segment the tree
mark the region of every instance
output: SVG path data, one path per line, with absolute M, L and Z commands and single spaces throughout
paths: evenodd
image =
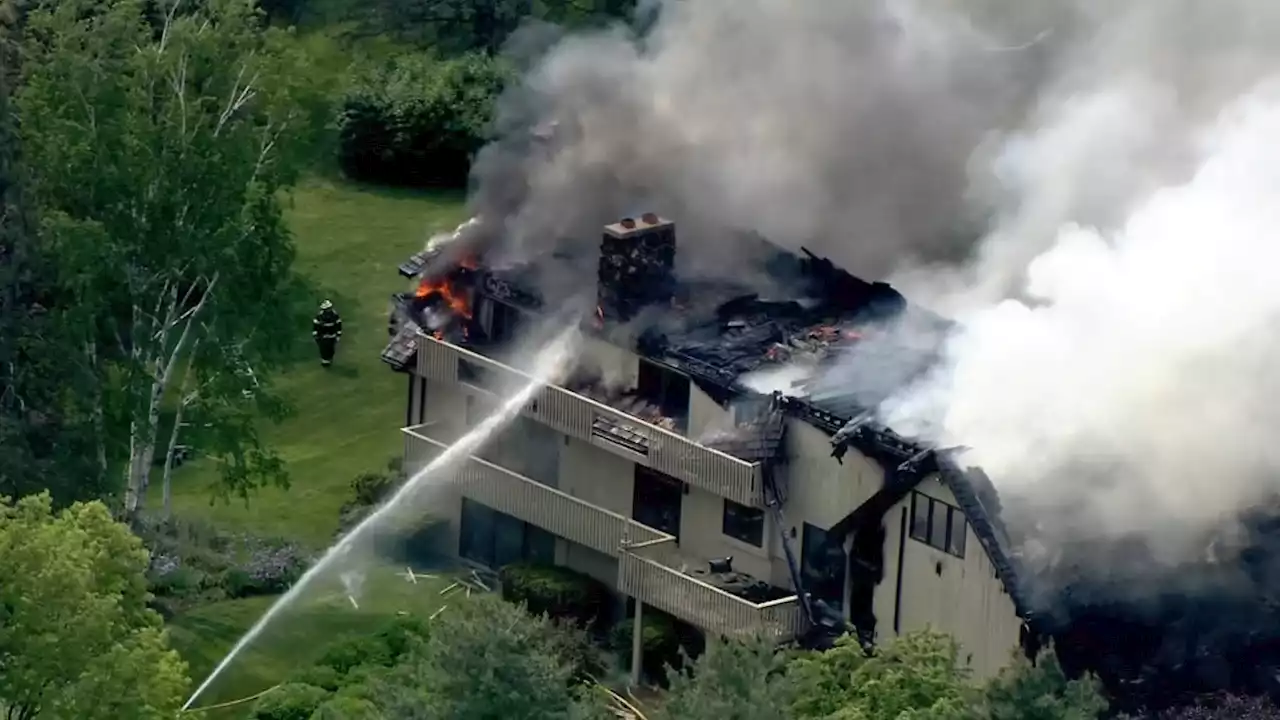
M 787 716 L 782 692 L 779 686 L 782 660 L 771 642 L 761 640 L 747 643 L 709 642 L 705 651 L 687 671 L 670 674 L 671 682 L 669 691 L 656 715 L 656 720 L 700 720 L 704 718 L 721 718 L 725 720 L 780 720 Z
M 575 667 L 564 658 L 556 627 L 546 619 L 528 615 L 524 609 L 493 596 L 482 595 L 448 609 L 433 621 L 429 635 L 403 663 L 386 675 L 373 692 L 386 716 L 421 720 L 463 718 L 470 720 L 561 720 L 603 716 L 605 703 L 597 695 L 584 693 L 574 681 Z
M 149 560 L 140 540 L 114 520 L 101 502 L 73 505 L 55 514 L 48 493 L 13 502 L 0 498 L 0 705 L 10 720 L 55 719 L 174 718 L 188 687 L 185 664 L 168 647 L 159 616 L 147 607 L 145 571 Z
M 94 469 L 92 427 L 84 421 L 83 404 L 88 376 L 77 362 L 66 362 L 77 354 L 62 323 L 56 295 L 50 291 L 53 281 L 50 261 L 35 241 L 33 214 L 24 192 L 25 181 L 10 91 L 18 80 L 19 56 L 17 45 L 26 13 L 19 0 L 0 0 L 0 448 L 0 495 L 22 496 L 48 487 L 58 505 L 109 494 L 107 475 Z
M 1045 649 L 1040 652 L 1033 663 L 1020 653 L 1016 654 L 1012 663 L 986 686 L 979 714 L 983 720 L 1090 720 L 1096 718 L 1109 707 L 1102 693 L 1101 683 L 1091 675 L 1076 679 L 1068 679 L 1052 649 Z
M 890 642 L 869 657 L 852 635 L 841 638 L 832 650 L 800 656 L 789 665 L 785 680 L 792 717 L 834 720 L 941 720 L 967 718 L 975 693 L 968 681 L 968 672 L 957 662 L 958 652 L 955 642 L 947 636 L 930 631 L 905 635 Z
M 313 117 L 301 101 L 306 88 L 288 77 L 288 57 L 273 32 L 263 30 L 253 0 L 210 0 L 183 14 L 174 3 L 156 28 L 142 0 L 44 0 L 29 15 L 23 50 L 23 84 L 16 97 L 27 164 L 41 169 L 29 188 L 41 215 L 40 234 L 56 260 L 60 289 L 77 308 L 61 320 L 75 333 L 102 390 L 93 400 L 107 430 L 105 457 L 124 470 L 124 512 L 132 518 L 142 506 L 157 453 L 162 409 L 170 402 L 176 415 L 167 449 L 176 449 L 178 434 L 191 432 L 191 443 L 221 464 L 222 492 L 244 495 L 261 482 L 287 482 L 281 461 L 260 442 L 257 418 L 281 418 L 287 409 L 272 388 L 271 374 L 291 358 L 305 320 L 298 299 L 302 285 L 293 270 L 294 244 L 281 216 L 280 191 L 296 179 L 303 157 L 292 139 L 310 137 L 303 125 Z

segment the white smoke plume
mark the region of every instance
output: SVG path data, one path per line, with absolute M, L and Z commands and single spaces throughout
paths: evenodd
M 1188 561 L 1229 560 L 1239 513 L 1273 501 L 1280 488 L 1280 456 L 1273 439 L 1279 430 L 1280 294 L 1273 263 L 1280 257 L 1280 54 L 1261 39 L 1280 28 L 1273 5 L 1241 1 L 1220 3 L 1136 2 L 1109 9 L 1077 3 L 1088 23 L 1059 57 L 1060 68 L 1040 89 L 1024 126 L 974 155 L 994 221 L 971 263 L 957 270 L 904 272 L 907 296 L 926 296 L 961 322 L 941 372 L 882 408 L 892 423 L 922 431 L 929 425 L 939 441 L 972 447 L 969 460 L 985 468 L 1021 524 L 1032 527 L 1044 542 L 1138 538 L 1166 568 Z
M 1014 521 L 1054 539 L 1140 535 L 1170 563 L 1203 558 L 1208 537 L 1230 528 L 1233 516 L 1275 492 L 1280 411 L 1272 408 L 1280 357 L 1280 275 L 1273 270 L 1280 228 L 1280 99 L 1271 75 L 1280 71 L 1280 4 L 1267 0 L 957 0 L 950 2 L 811 0 L 656 0 L 657 20 L 641 37 L 622 29 L 563 38 L 532 64 L 524 85 L 505 99 L 499 124 L 509 132 L 481 154 L 476 166 L 476 212 L 501 221 L 518 253 L 546 253 L 545 243 L 572 236 L 594 246 L 599 225 L 640 207 L 679 219 L 681 262 L 741 276 L 746 259 L 733 243 L 734 231 L 751 228 L 792 249 L 804 244 L 866 279 L 890 279 L 910 298 L 959 321 L 962 329 L 946 350 L 943 369 L 881 408 L 893 425 L 973 448 L 972 460 L 986 467 Z M 552 121 L 557 132 L 551 147 L 521 141 L 520 128 Z M 580 287 L 595 269 L 588 267 L 553 282 Z

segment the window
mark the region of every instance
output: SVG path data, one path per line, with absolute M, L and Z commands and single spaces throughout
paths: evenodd
M 637 382 L 637 393 L 640 397 L 657 405 L 662 415 L 672 419 L 680 432 L 687 430 L 687 423 L 690 398 L 690 379 L 684 375 L 641 358 L 639 364 Z
M 758 547 L 763 547 L 764 525 L 764 513 L 762 509 L 749 507 L 725 498 L 723 502 L 722 529 L 723 534 L 745 543 Z
M 828 531 L 804 522 L 802 534 L 801 563 L 801 577 L 806 589 L 816 598 L 824 601 L 838 611 L 843 607 L 846 565 L 846 558 L 843 546 L 840 542 L 828 542 Z
M 967 530 L 967 522 L 961 510 L 948 504 L 918 492 L 912 492 L 912 520 L 910 532 L 911 538 L 963 559 L 965 553 Z
M 553 564 L 555 556 L 555 536 L 547 531 L 468 499 L 464 498 L 462 502 L 459 553 L 462 557 L 492 568 L 499 568 L 509 564 L 524 561 Z
M 635 469 L 633 497 L 633 519 L 643 524 L 679 538 L 684 484 L 679 480 L 652 469 L 637 465 Z

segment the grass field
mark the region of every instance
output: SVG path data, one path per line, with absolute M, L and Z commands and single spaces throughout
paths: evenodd
M 405 412 L 405 380 L 381 362 L 378 355 L 385 344 L 389 296 L 407 285 L 397 274 L 398 263 L 421 248 L 429 233 L 454 227 L 462 218 L 461 195 L 428 195 L 313 182 L 295 192 L 290 218 L 297 240 L 300 269 L 328 290 L 344 321 L 344 334 L 334 366 L 326 372 L 317 363 L 305 363 L 289 371 L 280 383 L 297 406 L 296 416 L 266 431 L 266 439 L 287 461 L 293 485 L 288 489 L 267 488 L 255 493 L 247 506 L 238 500 L 210 505 L 212 468 L 197 461 L 182 469 L 174 479 L 174 510 L 179 516 L 203 518 L 227 530 L 286 537 L 319 549 L 333 540 L 340 506 L 348 497 L 349 481 L 359 473 L 382 469 L 390 458 L 401 453 L 402 442 L 399 431 Z M 299 327 L 298 333 L 309 336 L 310 327 Z M 157 487 L 150 503 L 159 503 Z
M 412 584 L 403 569 L 380 568 L 369 573 L 353 607 L 338 582 L 333 582 L 276 619 L 224 672 L 195 703 L 194 710 L 255 695 L 279 683 L 316 660 L 334 642 L 353 634 L 374 632 L 399 611 L 426 616 L 464 600 L 466 593 L 456 588 L 441 596 L 451 583 L 447 576 L 418 576 Z M 259 597 L 215 603 L 198 608 L 175 619 L 169 626 L 170 641 L 188 663 L 193 688 L 203 681 L 249 627 L 266 611 L 275 597 Z M 253 703 L 247 703 L 194 715 L 211 720 L 226 720 L 247 717 Z
M 360 472 L 379 470 L 403 448 L 399 429 L 404 419 L 405 381 L 380 362 L 379 353 L 385 343 L 389 295 L 406 287 L 396 268 L 407 256 L 420 249 L 430 233 L 454 227 L 462 218 L 462 196 L 391 191 L 316 181 L 296 190 L 289 215 L 297 240 L 300 270 L 325 287 L 344 320 L 344 335 L 334 367 L 327 371 L 309 362 L 290 370 L 280 383 L 296 405 L 296 415 L 278 426 L 266 428 L 265 439 L 286 459 L 293 483 L 289 489 L 268 488 L 255 493 L 249 502 L 209 503 L 213 468 L 197 461 L 175 473 L 173 500 L 175 515 L 208 521 L 223 529 L 292 539 L 318 551 L 334 539 L 340 506 L 349 498 L 349 482 Z M 330 642 L 346 634 L 374 629 L 395 611 L 430 613 L 440 605 L 439 588 L 412 584 L 386 568 L 371 575 L 358 611 L 339 591 L 280 620 L 197 704 L 204 705 L 240 698 L 268 688 L 319 655 Z M 189 663 L 192 682 L 198 684 L 275 598 L 254 598 L 209 604 L 181 615 L 170 622 L 171 641 Z M 212 719 L 245 717 L 249 705 L 199 715 Z M 309 336 L 310 327 L 299 327 L 298 333 Z M 159 504 L 158 487 L 149 502 Z

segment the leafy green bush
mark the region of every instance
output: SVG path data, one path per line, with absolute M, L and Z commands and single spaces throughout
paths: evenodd
M 398 616 L 373 634 L 349 638 L 331 646 L 317 662 L 318 666 L 330 668 L 344 675 L 361 666 L 373 666 L 390 667 L 406 654 L 415 644 L 428 636 L 429 626 L 426 620 L 411 616 Z
M 362 181 L 411 186 L 437 185 L 458 186 L 466 183 L 473 154 L 484 144 L 493 115 L 493 106 L 509 75 L 507 67 L 499 60 L 481 53 L 471 53 L 443 61 L 426 54 L 404 54 L 363 75 L 346 94 L 339 113 L 339 165 L 349 177 Z
M 694 657 L 701 654 L 705 642 L 696 629 L 663 612 L 646 607 L 642 618 L 642 670 L 645 676 L 657 682 L 664 682 L 668 667 L 679 669 L 684 667 L 686 656 Z M 629 660 L 632 649 L 634 619 L 629 618 L 613 626 L 609 633 L 607 644 L 616 654 Z
M 343 534 L 353 528 L 384 500 L 390 496 L 406 479 L 403 472 L 401 458 L 396 457 L 389 460 L 386 471 L 362 473 L 351 481 L 351 499 L 344 503 L 339 512 L 339 534 Z
M 546 615 L 553 619 L 570 621 L 584 628 L 598 628 L 607 623 L 611 614 L 612 597 L 607 586 L 591 577 L 564 567 L 521 563 L 505 566 L 499 573 L 504 600 L 525 604 L 529 612 L 536 615 Z
M 314 713 L 310 716 L 310 720 L 380 720 L 385 717 L 374 703 L 365 699 L 347 696 L 339 696 L 330 699 L 318 707 Z
M 256 702 L 251 719 L 256 720 L 309 720 L 319 707 L 329 699 L 331 693 L 323 688 L 299 683 L 291 683 L 282 686 L 266 694 Z

